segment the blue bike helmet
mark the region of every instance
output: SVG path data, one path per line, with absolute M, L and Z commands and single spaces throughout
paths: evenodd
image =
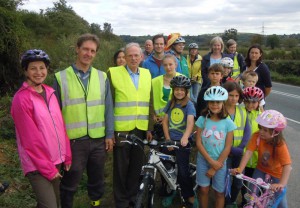
M 22 68 L 26 70 L 28 66 L 29 63 L 35 61 L 43 61 L 45 63 L 46 67 L 48 67 L 50 63 L 50 59 L 48 55 L 42 50 L 38 49 L 31 49 L 29 50 L 28 50 L 22 55 L 21 60 L 21 64 Z
M 207 101 L 226 101 L 228 98 L 228 93 L 226 89 L 222 87 L 218 86 L 215 86 L 208 88 L 205 93 L 204 96 L 204 100 Z

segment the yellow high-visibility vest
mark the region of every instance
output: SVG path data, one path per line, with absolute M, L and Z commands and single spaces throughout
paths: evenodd
M 149 108 L 151 88 L 151 75 L 149 70 L 143 68 L 139 68 L 139 79 L 138 88 L 137 90 L 132 81 L 128 72 L 124 66 L 117 67 L 113 67 L 109 69 L 111 76 L 111 81 L 114 88 L 115 94 L 115 105 L 114 109 L 115 125 L 115 131 L 130 131 L 136 128 L 142 130 L 148 130 L 149 116 Z
M 60 86 L 62 107 L 62 112 L 64 120 L 66 125 L 67 133 L 70 139 L 74 139 L 82 137 L 87 135 L 92 138 L 99 138 L 105 136 L 105 122 L 104 118 L 105 112 L 105 83 L 107 78 L 107 74 L 94 68 L 91 68 L 90 76 L 87 89 L 84 88 L 83 84 L 76 74 L 71 66 L 66 69 L 62 71 L 56 73 L 55 75 Z
M 244 130 L 246 122 L 247 114 L 245 108 L 244 108 L 240 106 L 236 106 L 234 122 L 237 127 L 233 132 L 234 136 L 233 147 L 235 147 L 239 146 L 242 140 L 244 134 Z
M 232 78 L 236 79 L 240 73 L 240 68 L 237 57 L 238 55 L 237 51 L 236 54 L 234 56 L 234 61 L 233 59 L 234 63 L 234 66 L 232 72 Z
M 163 77 L 164 79 L 163 75 L 162 75 L 152 79 L 152 89 L 153 99 L 153 103 L 155 114 L 159 116 L 163 116 L 164 114 L 164 112 L 163 111 L 167 103 L 167 101 L 163 100 L 163 83 L 164 85 Z M 169 101 L 171 99 L 172 95 L 172 89 L 171 89 L 169 97 Z M 182 75 L 180 73 L 176 73 L 176 76 Z

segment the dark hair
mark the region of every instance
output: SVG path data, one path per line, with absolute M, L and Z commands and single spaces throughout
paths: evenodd
M 97 46 L 96 51 L 98 51 L 100 44 L 99 38 L 96 35 L 88 33 L 84 33 L 86 34 L 81 35 L 78 39 L 76 44 L 79 49 L 85 41 L 90 41 L 88 40 L 95 42 Z
M 163 38 L 165 46 L 166 44 L 166 40 L 164 36 L 162 35 L 164 34 L 155 34 L 157 35 L 153 36 L 152 41 L 154 45 L 155 43 L 155 41 L 159 38 Z
M 251 49 L 255 48 L 260 50 L 261 55 L 260 57 L 256 62 L 256 66 L 257 66 L 262 62 L 263 52 L 263 51 L 260 45 L 259 44 L 255 44 L 251 46 L 248 50 L 247 55 L 245 59 L 246 66 L 249 67 L 251 64 L 250 53 Z
M 122 49 L 117 50 L 113 56 L 113 61 L 115 65 L 116 67 L 117 65 L 117 61 L 118 55 L 122 52 L 125 54 L 124 48 L 120 48 Z
M 236 90 L 238 92 L 239 96 L 238 104 L 239 103 L 241 103 L 243 99 L 243 92 L 240 86 L 237 82 L 224 82 L 226 83 L 222 86 L 227 90 L 228 94 L 233 91 Z
M 222 75 L 224 75 L 224 69 L 222 65 L 218 63 L 214 63 L 216 64 L 212 64 L 208 69 L 208 73 L 212 72 L 210 71 L 217 72 L 221 72 Z
M 223 101 L 222 104 L 223 104 L 221 112 L 220 111 L 217 115 L 219 119 L 226 119 L 228 117 L 228 113 L 225 107 L 225 101 Z M 206 115 L 209 119 L 212 116 L 210 111 L 209 108 L 209 102 L 213 102 L 211 101 L 207 101 L 207 105 L 205 109 L 201 112 L 201 115 L 206 117 Z

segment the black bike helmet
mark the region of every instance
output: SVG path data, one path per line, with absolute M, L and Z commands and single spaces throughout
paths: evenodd
M 22 55 L 21 60 L 21 64 L 22 68 L 26 70 L 28 66 L 29 63 L 35 61 L 43 61 L 45 63 L 46 67 L 48 67 L 50 63 L 50 59 L 48 55 L 42 50 L 38 49 L 30 49 L 32 50 L 28 50 Z
M 171 88 L 180 87 L 188 89 L 192 88 L 191 87 L 191 83 L 190 79 L 185 76 L 181 75 L 177 76 L 173 77 L 173 78 L 170 82 L 170 86 Z

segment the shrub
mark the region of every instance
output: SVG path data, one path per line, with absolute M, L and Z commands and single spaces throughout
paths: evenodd
M 268 65 L 268 66 L 271 72 L 276 72 L 279 74 L 287 76 L 286 75 L 300 76 L 300 61 L 295 61 L 287 60 L 289 61 L 283 60 L 276 60 L 272 61 L 268 60 L 264 62 Z
M 10 110 L 11 102 L 12 98 L 9 96 L 7 95 L 0 98 L 0 138 L 5 139 L 15 138 L 15 132 L 14 123 L 10 114 Z

